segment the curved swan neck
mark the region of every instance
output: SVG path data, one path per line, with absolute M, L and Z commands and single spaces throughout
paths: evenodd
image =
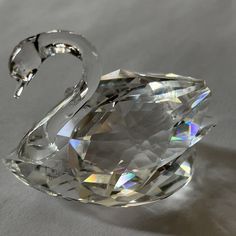
M 41 157 L 48 155 L 56 150 L 52 149 L 52 143 L 54 143 L 57 133 L 74 115 L 94 93 L 99 83 L 101 75 L 101 67 L 98 55 L 94 47 L 82 36 L 72 32 L 56 30 L 36 35 L 28 38 L 22 41 L 16 46 L 11 55 L 9 62 L 10 75 L 18 81 L 20 85 L 15 94 L 15 97 L 19 97 L 24 89 L 35 76 L 41 64 L 45 62 L 47 58 L 60 54 L 68 53 L 79 59 L 82 63 L 83 69 L 82 78 L 78 79 L 77 84 L 73 87 L 73 91 L 62 101 L 57 104 L 54 108 L 33 127 L 22 140 L 19 146 L 18 151 L 24 150 L 30 153 L 31 147 Z M 31 145 L 35 137 L 39 137 L 36 140 L 36 144 Z M 45 150 L 41 153 L 42 145 Z M 41 148 L 37 149 L 38 145 Z
M 28 38 L 22 41 L 16 46 L 11 55 L 9 62 L 10 75 L 18 81 L 20 82 L 20 87 L 16 90 L 15 95 L 16 99 L 22 94 L 23 90 L 34 77 L 36 74 L 41 64 L 48 58 L 55 55 L 60 54 L 70 54 L 78 58 L 82 62 L 83 66 L 83 71 L 82 78 L 88 87 L 89 93 L 93 93 L 98 85 L 101 73 L 100 65 L 98 61 L 98 55 L 94 47 L 82 36 L 72 32 L 68 31 L 55 30 L 48 32 L 42 33 Z

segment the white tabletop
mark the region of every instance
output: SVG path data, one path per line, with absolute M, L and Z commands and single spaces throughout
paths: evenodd
M 48 196 L 22 184 L 0 163 L 0 236 L 42 236 L 46 235 L 59 236 L 81 235 L 85 236 L 148 235 L 209 236 L 236 235 L 236 128 L 236 0 L 148 0 L 144 1 L 132 0 L 115 1 L 107 0 L 50 0 L 37 1 L 27 0 L 0 0 L 0 69 L 1 73 L 0 88 L 0 153 L 2 158 L 16 146 L 22 136 L 40 116 L 46 112 L 63 93 L 65 87 L 72 85 L 79 70 L 75 61 L 69 57 L 59 57 L 41 68 L 37 79 L 18 102 L 11 97 L 17 83 L 8 76 L 7 61 L 13 47 L 21 40 L 33 34 L 52 29 L 62 29 L 73 30 L 83 34 L 95 45 L 103 58 L 104 74 L 120 68 L 144 72 L 171 72 L 205 79 L 213 92 L 210 113 L 217 119 L 217 126 L 197 147 L 196 171 L 191 183 L 173 196 L 156 204 L 128 209 L 108 208 L 69 202 Z

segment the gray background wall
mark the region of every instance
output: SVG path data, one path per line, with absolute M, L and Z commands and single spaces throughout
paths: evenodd
M 217 126 L 198 146 L 198 157 L 196 161 L 196 171 L 193 180 L 187 187 L 168 199 L 156 204 L 137 208 L 123 209 L 111 209 L 67 202 L 47 196 L 22 184 L 0 164 L 0 235 L 8 236 L 19 235 L 29 236 L 56 235 L 100 235 L 104 236 L 133 235 L 176 235 L 180 236 L 201 235 L 236 235 L 236 171 L 236 138 L 235 134 L 236 122 L 236 101 L 235 97 L 236 75 L 236 1 L 232 0 L 124 0 L 120 1 L 102 0 L 53 0 L 49 1 L 15 0 L 0 0 L 0 69 L 1 73 L 0 88 L 0 155 L 3 159 L 9 151 L 14 148 L 26 130 L 62 96 L 65 87 L 73 83 L 81 69 L 72 57 L 59 57 L 51 60 L 41 68 L 38 77 L 18 102 L 11 97 L 16 84 L 8 75 L 7 61 L 13 47 L 21 40 L 36 33 L 57 28 L 73 30 L 83 34 L 95 45 L 102 56 L 104 73 L 120 68 L 146 72 L 171 72 L 205 79 L 212 90 L 211 113 L 217 120 Z

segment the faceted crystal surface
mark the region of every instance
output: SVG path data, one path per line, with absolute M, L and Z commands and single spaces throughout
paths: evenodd
M 5 162 L 12 172 L 24 182 L 42 191 L 54 196 L 61 196 L 66 199 L 109 206 L 128 206 L 139 205 L 155 201 L 169 196 L 190 181 L 193 171 L 194 150 L 192 146 L 204 136 L 212 125 L 205 116 L 210 91 L 206 86 L 204 81 L 172 74 L 141 74 L 122 70 L 118 70 L 101 77 L 100 83 L 95 93 L 69 120 L 58 129 L 55 140 L 48 145 L 53 151 L 49 156 L 42 145 L 42 140 L 47 141 L 47 137 L 39 135 L 43 128 L 36 130 L 33 137 L 27 139 L 27 143 L 23 140 L 17 151 L 7 158 Z

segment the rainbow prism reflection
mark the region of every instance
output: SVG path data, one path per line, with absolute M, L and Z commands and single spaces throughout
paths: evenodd
M 200 131 L 200 126 L 197 124 L 191 121 L 182 121 L 178 124 L 177 124 L 174 130 L 174 134 L 171 138 L 171 141 L 192 141 L 198 134 L 199 129 Z

